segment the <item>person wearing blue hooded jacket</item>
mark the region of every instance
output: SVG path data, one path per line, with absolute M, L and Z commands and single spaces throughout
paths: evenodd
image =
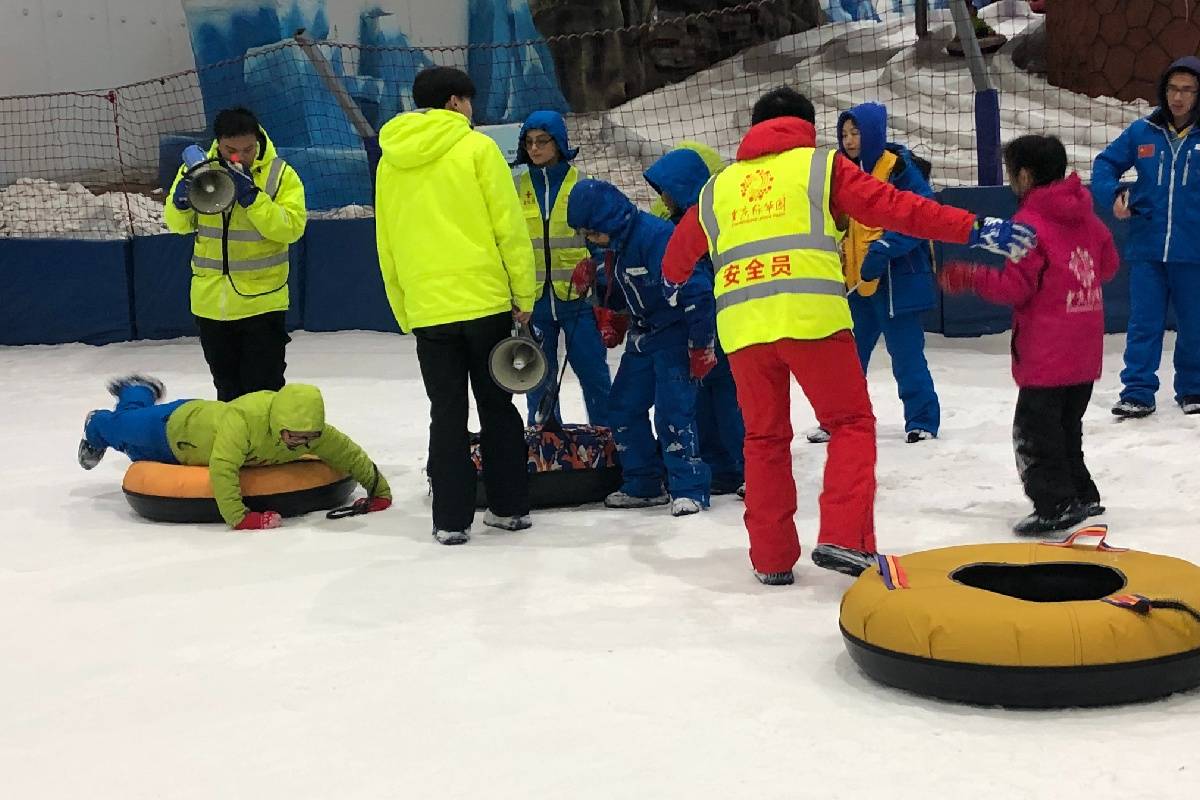
M 892 360 L 892 369 L 904 410 L 906 441 L 910 443 L 936 438 L 940 424 L 940 404 L 924 352 L 924 333 L 920 315 L 937 303 L 929 241 L 866 226 L 851 219 L 843 245 L 843 260 L 858 354 L 865 373 L 872 353 L 881 335 Z M 907 148 L 887 141 L 887 109 L 879 103 L 863 103 L 841 114 L 838 121 L 839 150 L 867 173 L 900 189 L 930 198 L 934 196 L 921 164 Z M 811 441 L 825 441 L 819 430 L 809 437 Z
M 1177 336 L 1174 354 L 1175 400 L 1186 414 L 1200 414 L 1200 124 L 1200 109 L 1196 103 L 1200 94 L 1200 59 L 1188 56 L 1175 61 L 1163 75 L 1158 88 L 1159 105 L 1150 115 L 1136 121 L 1095 158 L 1091 186 L 1095 200 L 1106 207 L 1111 203 L 1116 219 L 1129 221 L 1129 234 L 1124 254 L 1130 269 L 1130 312 L 1121 380 L 1124 387 L 1111 413 L 1122 418 L 1140 418 L 1154 413 L 1168 302 L 1174 305 L 1177 321 Z M 1118 183 L 1128 169 L 1136 169 L 1136 180 L 1129 189 Z
M 614 254 L 600 269 L 591 260 L 580 263 L 572 280 L 579 292 L 594 286 L 597 301 L 612 310 L 627 312 L 631 318 L 625 350 L 613 384 L 609 412 L 623 473 L 623 487 L 606 498 L 606 507 L 635 508 L 670 504 L 673 516 L 693 515 L 709 504 L 711 473 L 701 458 L 695 427 L 695 411 L 698 383 L 715 365 L 715 312 L 712 279 L 699 271 L 683 286 L 674 305 L 662 293 L 661 261 L 675 225 L 639 209 L 616 187 L 604 181 L 583 178 L 569 194 L 568 223 L 588 241 Z M 647 412 L 654 407 L 657 444 Z
M 712 495 L 729 494 L 738 491 L 744 482 L 744 460 L 743 449 L 745 430 L 741 410 L 737 403 L 736 387 L 726 354 L 716 340 L 715 345 L 716 364 L 700 382 L 696 408 L 696 421 L 702 458 L 712 472 L 711 491 Z M 678 222 L 686 211 L 698 202 L 700 191 L 711 176 L 710 168 L 702 156 L 693 149 L 681 148 L 667 153 L 651 165 L 644 173 L 644 178 L 661 198 L 673 224 Z M 714 270 L 711 260 L 706 256 L 697 263 L 696 272 L 703 273 L 707 281 L 713 281 Z
M 559 334 L 565 337 L 566 356 L 580 383 L 590 424 L 600 426 L 609 426 L 609 399 L 612 387 L 605 349 L 591 303 L 572 289 L 571 277 L 576 264 L 590 255 L 585 243 L 567 224 L 568 196 L 581 175 L 571 163 L 578 151 L 569 147 L 567 128 L 562 116 L 558 112 L 544 110 L 531 113 L 520 130 L 517 163 L 529 166 L 517 179 L 517 190 L 533 244 L 538 287 L 532 322 L 542 335 L 542 346 L 550 369 L 543 385 L 527 394 L 528 424 L 536 424 L 539 405 L 553 401 L 553 409 L 546 415 L 561 420 L 557 396 L 547 401 L 546 396 L 556 384 Z

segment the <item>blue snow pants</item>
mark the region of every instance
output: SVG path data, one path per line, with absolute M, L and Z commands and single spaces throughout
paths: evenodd
M 178 463 L 169 445 L 166 430 L 166 423 L 171 414 L 188 400 L 179 400 L 156 405 L 153 391 L 146 386 L 132 385 L 122 388 L 114 411 L 98 410 L 91 414 L 85 425 L 84 437 L 91 446 L 115 449 L 127 455 L 131 461 L 155 461 L 170 464 Z
M 614 381 L 610 404 L 610 417 L 622 467 L 624 492 L 635 497 L 653 497 L 662 493 L 664 476 L 671 498 L 692 498 L 707 507 L 710 497 L 710 470 L 701 458 L 695 427 L 695 409 L 698 384 L 690 378 L 687 349 L 679 347 L 643 353 L 627 349 L 623 356 Z M 650 425 L 649 410 L 654 407 L 654 427 L 658 435 L 657 444 Z
M 1175 377 L 1174 381 L 1175 401 L 1200 395 L 1200 263 L 1132 262 L 1130 266 L 1130 308 L 1123 370 L 1120 376 L 1123 386 L 1121 399 L 1153 406 L 1160 383 L 1157 374 L 1161 359 L 1168 303 L 1174 304 L 1177 322 L 1177 336 L 1174 354 Z
M 892 370 L 903 406 L 906 432 L 924 430 L 936 435 L 940 426 L 940 404 L 924 352 L 924 333 L 919 313 L 905 313 L 890 317 L 886 305 L 874 298 L 864 298 L 854 293 L 849 298 L 854 327 L 854 335 L 861 364 L 865 374 L 873 350 L 881 335 L 892 361 Z
M 609 427 L 609 401 L 612 385 L 607 360 L 607 352 L 595 323 L 592 308 L 587 300 L 563 301 L 555 297 L 551 306 L 551 293 L 548 288 L 535 304 L 532 320 L 543 336 L 542 347 L 548 361 L 549 371 L 545 382 L 536 390 L 526 395 L 528 407 L 528 424 L 533 425 L 538 406 L 544 396 L 557 382 L 559 336 L 561 332 L 565 338 L 567 360 L 580 382 L 590 425 Z M 561 414 L 557 403 L 553 415 L 561 421 Z
M 701 459 L 710 467 L 712 492 L 717 495 L 735 492 L 744 481 L 744 462 L 743 449 L 745 430 L 742 414 L 737 402 L 736 387 L 726 354 L 718 345 L 716 349 L 717 363 L 700 384 L 696 404 L 696 428 L 699 438 Z

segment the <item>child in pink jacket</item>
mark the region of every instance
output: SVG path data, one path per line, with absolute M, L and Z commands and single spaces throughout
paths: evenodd
M 1035 534 L 1066 529 L 1104 511 L 1098 491 L 1084 462 L 1082 447 L 1082 418 L 1102 369 L 1104 318 L 1101 285 L 1113 278 L 1120 264 L 1110 231 L 1093 212 L 1093 199 L 1076 174 L 1066 177 L 1067 154 L 1057 137 L 1030 135 L 1013 140 L 1003 149 L 1009 183 L 1021 203 L 1014 220 L 1033 226 L 1038 234 L 1038 246 L 1018 262 L 1008 261 L 1001 270 L 962 264 L 947 264 L 938 277 L 947 292 L 974 291 L 988 301 L 1013 306 L 1012 371 L 1019 390 L 1014 417 L 1013 438 L 1018 472 L 1035 511 L 1014 526 L 1015 534 Z

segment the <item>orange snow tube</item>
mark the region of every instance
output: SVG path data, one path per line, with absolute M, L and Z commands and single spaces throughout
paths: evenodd
M 847 651 L 864 672 L 879 682 L 918 693 L 966 703 L 1023 707 L 1060 707 L 1108 705 L 1148 700 L 1200 686 L 1200 567 L 1184 560 L 1156 554 L 1114 548 L 1104 543 L 1107 526 L 1097 525 L 1076 531 L 1063 542 L 991 544 L 942 548 L 899 557 L 879 556 L 877 568 L 865 571 L 842 599 L 840 622 Z M 1100 539 L 1095 548 L 1078 545 L 1085 536 Z
M 274 510 L 287 517 L 341 506 L 354 490 L 355 480 L 317 459 L 303 459 L 285 464 L 242 468 L 240 475 L 241 490 L 245 506 L 256 511 Z M 132 463 L 125 475 L 122 486 L 126 499 L 136 513 L 151 520 L 167 522 L 223 522 L 214 498 L 207 467 L 175 465 L 149 461 Z

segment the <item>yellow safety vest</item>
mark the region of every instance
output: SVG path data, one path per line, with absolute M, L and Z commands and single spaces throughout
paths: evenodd
M 555 295 L 561 300 L 579 299 L 571 286 L 571 276 L 578 262 L 589 255 L 585 242 L 567 223 L 567 210 L 569 194 L 581 175 L 572 165 L 568 170 L 561 185 L 547 221 L 543 217 L 529 172 L 522 173 L 517 180 L 517 190 L 533 247 L 537 286 L 536 297 L 540 299 L 543 293 L 548 269 Z
M 851 219 L 842 248 L 845 279 L 845 284 L 848 290 L 856 291 L 860 296 L 867 297 L 873 295 L 877 290 L 880 280 L 861 281 L 861 268 L 871 242 L 878 240 L 883 234 L 883 228 L 870 227 Z M 889 181 L 893 169 L 897 161 L 897 155 L 885 149 L 872 171 L 872 176 L 885 183 Z
M 264 131 L 265 146 L 250 168 L 250 174 L 260 190 L 260 197 L 247 209 L 236 203 L 224 214 L 199 214 L 191 208 L 180 212 L 168 199 L 164 212 L 166 225 L 175 233 L 196 233 L 192 262 L 191 307 L 194 315 L 209 319 L 227 321 L 288 309 L 290 301 L 287 283 L 289 271 L 289 244 L 302 237 L 307 216 L 303 185 L 299 177 L 278 155 L 273 143 Z M 210 158 L 218 153 L 215 140 L 209 150 Z M 176 177 L 176 183 L 184 178 L 182 167 Z
M 716 302 L 718 335 L 723 348 L 730 353 L 748 346 L 785 339 L 816 340 L 853 328 L 838 249 L 841 236 L 829 208 L 835 150 L 829 149 L 798 148 L 732 164 L 706 184 L 699 197 L 699 220 L 709 242 L 709 253 L 715 269 L 714 293 Z

